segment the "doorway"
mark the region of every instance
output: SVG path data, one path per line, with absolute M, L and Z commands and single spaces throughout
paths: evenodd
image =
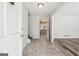
M 47 19 L 40 19 L 40 37 L 42 40 L 46 39 L 44 40 L 49 40 L 49 33 L 48 35 L 49 31 L 48 28 L 49 30 L 48 21 Z

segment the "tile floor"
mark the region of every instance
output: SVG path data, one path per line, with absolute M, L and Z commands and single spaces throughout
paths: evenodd
M 26 46 L 23 51 L 23 56 L 64 56 L 64 55 L 60 50 L 59 48 L 54 45 L 54 43 L 49 42 L 51 41 L 46 40 L 46 37 L 42 35 L 40 39 L 39 40 L 37 39 L 32 39 L 31 43 L 30 43 L 27 45 Z

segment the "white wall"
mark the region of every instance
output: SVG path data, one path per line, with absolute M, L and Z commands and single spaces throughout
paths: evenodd
M 79 2 L 64 2 L 66 3 L 61 2 L 64 4 L 58 6 L 60 7 L 55 11 L 53 15 L 56 16 L 79 16 Z
M 54 37 L 57 38 L 79 38 L 79 25 L 78 27 L 79 23 L 79 3 L 75 2 L 71 2 L 73 3 L 64 3 L 53 15 L 52 13 L 52 17 L 54 17 L 53 19 L 54 21 L 54 25 L 53 23 L 54 27 Z
M 29 35 L 31 35 L 33 39 L 34 38 L 34 39 L 39 39 L 40 38 L 40 21 L 41 19 L 46 19 L 46 20 L 49 20 L 49 17 L 48 16 L 33 16 L 33 15 L 31 15 L 29 16 Z M 49 27 L 49 24 L 48 25 L 47 27 Z M 48 29 L 48 30 L 50 30 Z M 49 22 L 48 22 L 49 23 Z M 49 37 L 49 36 L 48 37 Z
M 58 37 L 68 37 L 75 38 L 79 38 L 79 25 L 78 27 L 79 23 L 79 16 L 54 16 L 55 21 L 54 22 L 54 28 L 55 34 L 54 32 L 55 35 L 53 36 Z
M 31 38 L 38 39 L 40 38 L 40 32 L 39 28 L 40 30 L 40 25 L 39 16 L 29 16 L 29 34 L 33 37 Z

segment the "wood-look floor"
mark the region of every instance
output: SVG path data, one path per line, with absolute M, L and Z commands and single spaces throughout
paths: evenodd
M 64 55 L 60 50 L 59 48 L 54 45 L 56 44 L 49 42 L 50 41 L 46 40 L 46 36 L 42 35 L 41 35 L 41 37 L 38 41 L 38 39 L 34 39 L 30 42 L 32 43 L 30 43 L 24 48 L 23 52 L 23 56 L 64 56 Z

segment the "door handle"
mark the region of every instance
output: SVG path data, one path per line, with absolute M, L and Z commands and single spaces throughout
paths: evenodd
M 24 37 L 26 35 L 22 34 L 21 33 L 21 37 Z

